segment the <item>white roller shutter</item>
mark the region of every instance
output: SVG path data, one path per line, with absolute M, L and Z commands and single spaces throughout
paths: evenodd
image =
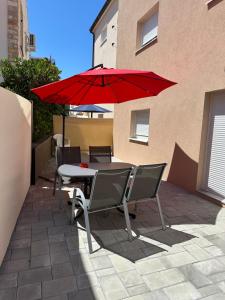
M 225 198 L 225 93 L 219 93 L 214 96 L 212 100 L 209 135 L 209 141 L 208 162 L 208 181 L 207 179 L 208 190 Z

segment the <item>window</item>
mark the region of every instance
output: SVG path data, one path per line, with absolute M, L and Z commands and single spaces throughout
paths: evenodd
M 143 46 L 157 37 L 158 29 L 158 12 L 156 12 L 147 19 L 146 20 L 142 22 L 141 39 L 141 46 Z
M 101 45 L 102 45 L 106 42 L 107 38 L 107 26 L 105 26 L 102 31 L 101 34 Z
M 150 110 L 140 110 L 136 111 L 132 111 L 131 116 L 131 129 L 130 140 L 132 141 L 136 141 L 146 143 L 148 142 L 149 134 L 149 122 Z

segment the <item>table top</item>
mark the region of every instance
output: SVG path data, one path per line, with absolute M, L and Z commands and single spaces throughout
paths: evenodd
M 58 169 L 58 173 L 60 176 L 67 177 L 92 177 L 96 174 L 97 170 L 119 169 L 133 167 L 134 165 L 128 163 L 118 162 L 113 162 L 109 163 L 88 163 L 88 168 L 83 168 L 79 166 L 79 164 L 72 165 L 66 164 L 61 165 Z

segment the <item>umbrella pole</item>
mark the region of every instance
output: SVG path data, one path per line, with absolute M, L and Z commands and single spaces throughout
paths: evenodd
M 64 150 L 65 140 L 65 113 L 63 113 L 63 122 L 62 135 L 63 135 L 62 140 L 62 146 Z
M 93 118 L 93 112 L 91 112 L 91 118 Z

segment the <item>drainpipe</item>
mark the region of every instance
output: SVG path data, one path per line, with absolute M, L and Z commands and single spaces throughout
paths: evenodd
M 94 63 L 95 49 L 95 35 L 91 30 L 92 38 L 93 36 L 92 43 L 92 67 L 94 67 Z

